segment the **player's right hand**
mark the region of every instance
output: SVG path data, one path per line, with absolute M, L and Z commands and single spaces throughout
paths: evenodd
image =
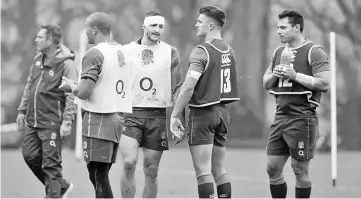
M 179 137 L 175 137 L 173 134 L 173 139 L 175 139 L 174 145 L 175 144 L 176 145 L 182 142 L 186 136 L 187 135 L 186 131 L 182 130 L 179 129 Z
M 16 120 L 17 124 L 19 129 L 21 130 L 25 128 L 25 114 L 21 113 L 18 113 Z
M 178 137 L 178 138 L 180 137 L 180 133 L 179 130 L 183 130 L 184 131 L 185 129 L 182 124 L 180 119 L 175 117 L 171 117 L 170 122 L 170 129 L 174 136 Z
M 185 137 L 186 133 L 184 128 L 180 119 L 175 117 L 171 117 L 170 125 L 170 129 L 173 135 L 172 138 L 175 139 L 175 144 L 177 144 L 181 142 Z

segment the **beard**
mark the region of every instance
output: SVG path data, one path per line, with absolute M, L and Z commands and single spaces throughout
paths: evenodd
M 150 32 L 148 32 L 147 35 L 148 40 L 152 41 L 153 42 L 158 42 L 160 39 L 160 35 L 156 35 L 159 37 L 155 39 L 151 36 L 157 36 L 155 35 L 154 35 Z

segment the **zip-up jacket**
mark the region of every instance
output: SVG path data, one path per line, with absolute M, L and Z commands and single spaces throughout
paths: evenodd
M 44 54 L 40 53 L 36 55 L 33 61 L 22 98 L 21 102 L 18 108 L 19 113 L 22 113 L 26 115 L 26 125 L 37 128 L 54 129 L 59 128 L 63 120 L 66 121 L 72 122 L 75 116 L 76 110 L 76 106 L 74 103 L 74 95 L 60 90 L 58 88 L 61 84 L 62 80 L 62 76 L 64 76 L 75 81 L 76 82 L 78 78 L 78 72 L 74 62 L 75 56 L 73 52 L 64 46 L 62 44 L 58 49 L 55 57 L 49 65 L 44 65 Z

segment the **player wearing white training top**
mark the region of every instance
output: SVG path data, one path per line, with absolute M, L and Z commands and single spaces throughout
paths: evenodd
M 146 14 L 143 25 L 144 33 L 142 38 L 125 46 L 130 53 L 132 64 L 132 74 L 133 110 L 132 114 L 125 115 L 125 123 L 127 128 L 121 140 L 120 145 L 124 161 L 124 171 L 121 177 L 121 189 L 122 197 L 134 197 L 135 193 L 135 183 L 134 174 L 136 165 L 138 158 L 138 148 L 142 146 L 144 159 L 143 164 L 143 168 L 145 176 L 145 186 L 143 192 L 143 198 L 155 198 L 157 195 L 157 177 L 159 164 L 164 150 L 168 150 L 168 137 L 166 123 L 166 108 L 171 107 L 173 99 L 175 99 L 182 84 L 182 71 L 179 62 L 179 57 L 177 49 L 160 40 L 165 24 L 165 19 L 159 12 L 151 11 Z
M 87 167 L 89 172 L 89 177 L 94 187 L 96 198 L 113 198 L 113 194 L 111 188 L 108 175 L 110 168 L 115 161 L 118 148 L 118 144 L 122 133 L 125 129 L 122 119 L 118 112 L 132 113 L 131 76 L 130 67 L 127 62 L 128 58 L 128 53 L 124 50 L 123 46 L 115 42 L 110 39 L 111 22 L 108 15 L 104 13 L 93 13 L 86 19 L 87 33 L 88 39 L 90 44 L 95 44 L 95 46 L 87 51 L 82 61 L 82 71 L 80 84 L 77 86 L 70 80 L 64 78 L 64 83 L 63 87 L 70 87 L 74 95 L 78 97 L 78 103 L 84 111 L 82 124 L 84 159 L 87 163 Z

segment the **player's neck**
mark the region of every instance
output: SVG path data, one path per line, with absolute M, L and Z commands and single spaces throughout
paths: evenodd
M 222 39 L 221 34 L 220 32 L 210 32 L 206 35 L 205 40 L 205 42 L 212 41 L 210 40 L 217 39 Z
M 55 56 L 57 52 L 58 48 L 57 46 L 51 46 L 50 48 L 46 50 L 43 54 L 44 54 L 46 59 L 48 60 L 52 60 Z
M 95 43 L 94 41 L 95 45 L 96 45 L 103 42 L 106 43 L 110 42 L 112 41 L 110 35 L 100 35 L 96 38 L 95 39 Z
M 146 36 L 143 36 L 141 40 L 141 45 L 152 46 L 158 45 L 160 42 L 158 41 L 153 41 L 149 40 Z
M 295 39 L 288 43 L 288 47 L 293 48 L 295 48 L 300 46 L 307 40 L 302 36 L 296 38 Z

